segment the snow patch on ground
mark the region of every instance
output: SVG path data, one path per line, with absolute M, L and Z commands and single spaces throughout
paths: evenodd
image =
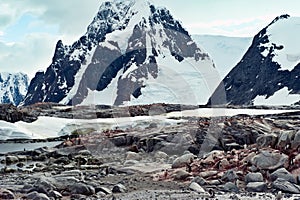
M 171 125 L 184 122 L 180 117 L 193 117 L 191 116 L 201 117 L 233 116 L 239 114 L 259 115 L 264 114 L 271 114 L 291 112 L 294 112 L 298 110 L 273 110 L 251 109 L 237 109 L 215 108 L 199 108 L 201 109 L 190 110 L 179 112 L 175 112 L 159 115 L 130 117 L 97 119 L 70 119 L 40 116 L 37 121 L 31 123 L 21 122 L 11 123 L 0 120 L 0 139 L 25 138 L 44 139 L 69 134 L 71 134 L 74 130 L 82 128 L 93 128 L 98 131 L 118 128 L 124 130 L 128 128 L 146 128 L 152 121 L 160 126 Z M 169 119 L 173 117 L 178 119 Z

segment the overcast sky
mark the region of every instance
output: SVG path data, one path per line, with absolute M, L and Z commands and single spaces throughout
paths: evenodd
M 103 0 L 0 0 L 0 71 L 19 72 L 19 71 L 27 73 L 31 79 L 37 70 L 45 70 L 50 64 L 53 56 L 55 44 L 59 39 L 63 40 L 64 44 L 71 44 L 84 34 L 87 26 L 91 22 Z M 150 0 L 157 5 L 167 7 L 171 12 L 175 18 L 180 20 L 185 28 L 192 34 L 207 34 L 248 37 L 252 37 L 273 20 L 277 16 L 284 14 L 289 14 L 292 16 L 300 16 L 300 0 L 190 0 Z

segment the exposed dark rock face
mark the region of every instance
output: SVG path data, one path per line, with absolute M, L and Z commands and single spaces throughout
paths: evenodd
M 293 70 L 282 70 L 280 65 L 277 62 L 273 61 L 274 56 L 274 50 L 279 50 L 285 47 L 272 43 L 272 47 L 270 48 L 266 57 L 261 54 L 266 50 L 262 45 L 270 42 L 267 32 L 268 28 L 274 26 L 278 20 L 286 20 L 290 17 L 288 15 L 284 15 L 277 18 L 270 24 L 256 35 L 253 40 L 252 44 L 242 59 L 224 79 L 222 83 L 218 87 L 213 94 L 208 103 L 212 105 L 226 104 L 239 105 L 252 105 L 254 99 L 258 96 L 266 96 L 266 98 L 272 96 L 276 92 L 286 87 L 287 87 L 291 94 L 300 94 L 300 81 L 298 77 L 300 72 L 300 63 L 295 66 Z M 226 96 L 226 99 L 222 98 L 225 92 Z

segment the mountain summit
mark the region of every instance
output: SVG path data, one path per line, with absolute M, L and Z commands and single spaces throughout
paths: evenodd
M 188 33 L 177 20 L 175 20 L 167 9 L 154 6 L 146 1 L 136 0 L 117 0 L 106 2 L 102 4 L 96 16 L 88 27 L 85 34 L 71 46 L 64 45 L 61 40 L 57 44 L 52 63 L 45 72 L 38 72 L 30 83 L 29 90 L 23 104 L 27 105 L 39 102 L 58 102 L 71 105 L 84 104 L 108 104 L 112 105 L 158 103 L 175 103 L 198 104 L 205 103 L 216 87 L 219 80 L 214 64 L 206 52 L 197 46 Z
M 300 31 L 300 18 L 287 15 L 283 15 L 276 18 L 265 28 L 260 31 L 254 38 L 252 44 L 242 59 L 231 71 L 224 79 L 210 99 L 209 104 L 222 104 L 245 105 L 289 105 L 299 103 L 300 97 L 300 51 L 299 49 L 300 39 L 299 35 Z M 224 100 L 224 92 L 226 96 L 226 101 L 220 101 L 220 99 Z

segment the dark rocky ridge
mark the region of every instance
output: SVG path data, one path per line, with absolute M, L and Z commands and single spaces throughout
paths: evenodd
M 288 14 L 278 17 L 270 24 L 259 32 L 254 38 L 252 44 L 242 59 L 229 73 L 220 84 L 213 94 L 208 103 L 210 105 L 228 104 L 235 105 L 252 105 L 254 99 L 258 96 L 263 96 L 270 97 L 277 91 L 285 87 L 288 87 L 292 94 L 300 94 L 300 81 L 298 77 L 300 72 L 300 62 L 292 71 L 284 70 L 279 70 L 280 66 L 272 60 L 274 56 L 272 48 L 266 58 L 261 53 L 266 49 L 261 44 L 269 43 L 268 35 L 266 35 L 266 30 L 278 21 L 289 18 Z M 273 45 L 273 49 L 284 48 L 281 46 Z

